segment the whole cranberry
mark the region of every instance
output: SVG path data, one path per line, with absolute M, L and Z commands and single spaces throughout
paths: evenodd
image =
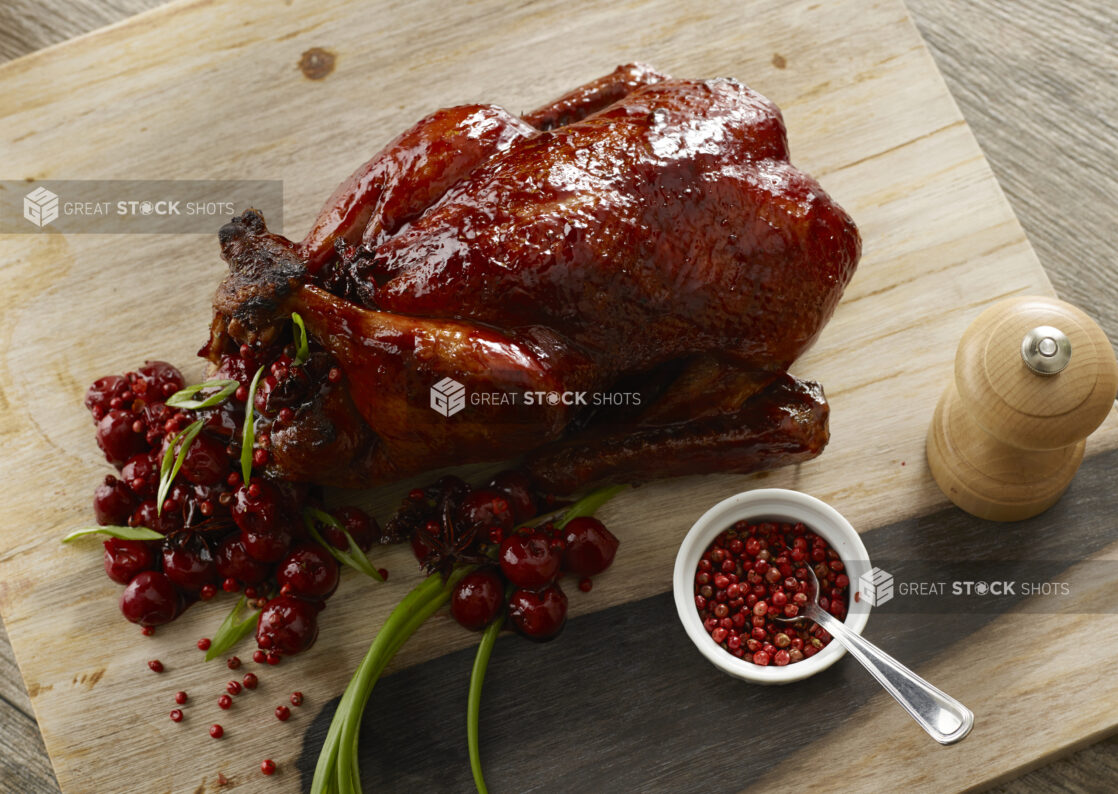
M 144 366 L 140 367 L 137 374 L 141 376 L 147 383 L 146 399 L 154 400 L 162 400 L 184 388 L 185 383 L 181 372 L 171 364 L 161 361 L 146 361 Z
M 242 531 L 265 532 L 284 529 L 291 535 L 293 518 L 297 513 L 294 505 L 288 503 L 287 494 L 271 482 L 262 478 L 254 478 L 250 486 L 240 485 L 235 492 L 231 510 L 234 521 Z
M 135 455 L 128 460 L 121 471 L 120 478 L 140 497 L 154 496 L 158 487 L 159 475 L 161 465 L 162 453 L 160 449 L 154 449 Z
M 188 534 L 184 537 L 178 537 L 164 541 L 162 552 L 163 571 L 174 584 L 189 592 L 198 592 L 204 585 L 215 583 L 218 573 L 212 554 L 207 543 L 198 534 Z
M 247 554 L 257 560 L 266 563 L 272 563 L 277 562 L 285 556 L 291 547 L 292 536 L 285 528 L 274 531 L 264 531 L 260 532 L 248 531 L 242 531 L 240 537 Z
M 560 569 L 561 559 L 559 551 L 553 548 L 548 538 L 539 532 L 527 536 L 516 534 L 504 538 L 499 546 L 498 559 L 502 572 L 509 581 L 518 587 L 538 590 L 553 581 Z
M 185 455 L 181 469 L 181 475 L 192 483 L 200 485 L 214 485 L 225 480 L 229 471 L 231 460 L 224 443 L 202 431 L 197 435 Z
M 150 498 L 139 504 L 128 521 L 128 525 L 132 527 L 145 527 L 164 535 L 168 535 L 182 528 L 184 523 L 181 511 L 175 510 L 167 510 L 157 515 L 157 507 L 155 499 Z
M 105 479 L 95 490 L 93 501 L 94 514 L 99 525 L 125 525 L 136 506 L 136 500 L 131 490 L 121 481 L 109 474 Z
M 361 550 L 368 551 L 371 547 L 380 537 L 381 532 L 378 523 L 366 512 L 355 506 L 341 506 L 328 511 L 331 515 L 341 523 L 343 527 L 352 537 Z M 349 546 L 343 534 L 334 527 L 327 525 L 320 525 L 322 538 L 339 550 L 347 550 Z
M 260 647 L 274 653 L 292 655 L 308 649 L 314 642 L 318 634 L 317 619 L 319 606 L 311 602 L 292 596 L 277 596 L 266 604 L 258 620 L 256 635 L 257 642 Z
M 565 624 L 568 602 L 566 596 L 558 584 L 553 584 L 540 591 L 520 589 L 514 591 L 509 600 L 509 617 L 516 630 L 524 636 L 537 641 L 545 641 L 554 638 L 562 629 Z
M 271 572 L 272 566 L 256 559 L 248 554 L 239 535 L 235 534 L 224 539 L 218 547 L 215 554 L 215 563 L 219 574 L 222 579 L 232 578 L 246 585 L 254 585 L 264 580 Z
M 488 487 L 505 498 L 511 510 L 514 523 L 524 522 L 536 515 L 536 498 L 533 491 L 530 478 L 524 472 L 517 470 L 507 470 L 499 473 L 492 478 Z
M 330 597 L 337 588 L 339 580 L 339 567 L 336 561 L 323 547 L 313 543 L 301 545 L 292 550 L 280 563 L 276 572 L 277 582 L 283 592 L 292 595 L 310 599 L 325 599 Z
M 511 530 L 515 523 L 514 515 L 509 502 L 503 494 L 491 489 L 483 489 L 469 492 L 465 497 L 458 509 L 458 521 L 466 528 L 481 530 L 497 527 L 503 530 Z
M 563 556 L 563 569 L 571 573 L 580 576 L 594 576 L 605 570 L 611 565 L 619 545 L 618 539 L 598 520 L 592 517 L 577 517 L 568 522 L 564 529 L 564 537 L 566 546 Z
M 200 416 L 204 421 L 204 432 L 215 436 L 227 443 L 236 437 L 243 425 L 244 409 L 242 405 L 232 398 L 213 408 L 200 412 Z
M 105 454 L 107 460 L 118 468 L 122 467 L 129 458 L 147 450 L 147 446 L 144 432 L 135 432 L 133 425 L 137 420 L 137 416 L 128 410 L 112 409 L 105 414 L 98 423 L 96 434 L 97 443 Z
M 125 618 L 132 622 L 147 626 L 161 625 L 172 621 L 178 614 L 179 600 L 178 595 L 172 582 L 165 574 L 154 571 L 143 571 L 132 579 L 121 595 L 120 608 Z
M 114 581 L 121 584 L 127 584 L 139 573 L 154 567 L 154 560 L 148 545 L 141 541 L 110 538 L 104 541 L 104 567 L 107 575 Z
M 110 403 L 112 399 L 121 397 L 130 388 L 126 378 L 118 375 L 110 375 L 98 379 L 88 388 L 84 398 L 84 406 L 92 412 L 97 407 L 103 415 L 111 409 Z
M 491 623 L 498 615 L 503 602 L 504 586 L 500 576 L 491 568 L 484 568 L 469 573 L 460 580 L 451 594 L 450 611 L 455 620 L 466 629 L 480 630 Z
M 231 510 L 234 521 L 241 530 L 241 538 L 245 549 L 250 556 L 263 562 L 277 562 L 288 552 L 294 534 L 292 517 L 298 513 L 294 505 L 290 505 L 282 492 L 267 480 L 254 480 L 248 488 L 242 485 L 236 490 Z

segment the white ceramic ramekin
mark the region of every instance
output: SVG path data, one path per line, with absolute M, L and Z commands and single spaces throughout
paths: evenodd
M 694 598 L 694 579 L 700 557 L 716 536 L 740 520 L 755 522 L 767 520 L 793 523 L 801 522 L 821 536 L 837 551 L 844 563 L 851 582 L 851 597 L 856 591 L 859 578 L 871 569 L 867 551 L 858 534 L 843 516 L 824 502 L 801 492 L 782 489 L 758 489 L 737 494 L 713 506 L 694 524 L 684 539 L 677 554 L 673 579 L 674 596 L 679 617 L 688 635 L 698 649 L 710 662 L 732 676 L 755 683 L 780 684 L 801 680 L 829 668 L 847 651 L 834 639 L 821 651 L 813 656 L 785 666 L 760 666 L 734 656 L 713 641 L 702 625 Z M 864 600 L 852 600 L 844 623 L 851 630 L 860 633 L 868 620 L 870 605 Z

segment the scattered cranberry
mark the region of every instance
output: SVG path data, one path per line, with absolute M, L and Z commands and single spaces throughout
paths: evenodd
M 208 544 L 198 533 L 190 533 L 176 538 L 169 538 L 165 541 L 162 556 L 162 567 L 165 574 L 175 585 L 188 592 L 198 592 L 204 585 L 212 583 L 218 574 Z
M 129 388 L 127 379 L 118 375 L 112 375 L 97 379 L 87 390 L 84 400 L 85 407 L 92 412 L 97 408 L 103 414 L 108 412 L 111 407 L 110 402 L 115 398 L 119 399 Z
M 271 666 L 274 666 L 280 664 L 281 658 L 278 653 L 271 652 L 266 653 L 266 663 Z
M 95 489 L 93 503 L 95 517 L 98 525 L 125 525 L 138 504 L 132 489 L 127 486 L 125 482 L 111 475 L 107 475 L 104 481 Z
M 104 541 L 104 567 L 107 575 L 115 582 L 122 584 L 127 584 L 140 572 L 156 567 L 149 546 L 143 541 L 128 540 L 115 538 L 110 538 Z
M 169 715 L 171 720 L 177 723 L 183 721 L 183 711 L 179 709 L 172 709 Z
M 504 600 L 504 584 L 498 574 L 491 568 L 484 568 L 469 573 L 458 582 L 451 595 L 450 611 L 455 620 L 466 629 L 481 630 L 495 619 L 499 613 Z
M 218 700 L 218 704 L 221 709 L 226 710 L 232 706 L 233 702 L 232 698 L 227 694 L 220 696 Z
M 227 661 L 227 665 L 228 669 L 238 669 L 241 665 L 241 660 L 236 656 L 231 656 Z
M 254 477 L 248 488 L 242 485 L 235 491 L 231 511 L 234 521 L 241 530 L 241 538 L 248 555 L 262 562 L 278 562 L 288 551 L 295 529 L 292 516 L 298 513 L 289 502 L 284 492 L 276 485 L 266 480 Z
M 175 694 L 174 699 L 177 704 L 182 705 L 186 703 L 188 698 L 186 691 L 180 691 Z
M 271 573 L 271 566 L 250 556 L 246 550 L 240 535 L 233 535 L 228 537 L 218 545 L 215 555 L 215 562 L 219 575 L 225 580 L 239 581 L 251 585 L 261 582 Z
M 258 684 L 258 677 L 252 673 L 247 673 L 243 678 L 242 683 L 245 688 L 251 690 L 255 690 Z
M 611 565 L 620 542 L 598 519 L 591 517 L 577 517 L 568 522 L 564 529 L 564 537 L 566 548 L 563 557 L 563 566 L 565 570 L 580 576 L 594 576 L 604 571 Z
M 263 775 L 269 776 L 275 773 L 276 769 L 276 765 L 274 761 L 270 759 L 266 759 L 261 762 L 261 771 Z
M 120 608 L 125 618 L 132 622 L 151 626 L 165 624 L 174 619 L 178 612 L 178 595 L 172 582 L 163 573 L 152 571 L 143 571 L 135 576 L 122 593 L 120 601 Z
M 592 580 L 588 577 L 583 577 L 579 582 L 578 586 L 581 592 L 590 592 L 592 588 L 593 584 Z
M 256 633 L 257 644 L 272 651 L 266 655 L 266 662 L 273 664 L 271 657 L 276 655 L 276 665 L 279 661 L 278 653 L 290 655 L 298 653 L 310 647 L 316 639 L 318 631 L 317 620 L 318 606 L 308 601 L 291 596 L 279 596 L 268 602 L 259 616 Z
M 208 638 L 201 638 L 196 642 L 197 648 L 201 651 L 208 651 L 211 646 L 211 640 Z
M 149 668 L 154 672 L 158 673 L 162 673 L 164 671 L 164 667 L 160 660 L 156 659 L 155 660 L 151 660 L 147 663 Z
M 553 584 L 538 592 L 524 589 L 515 590 L 508 601 L 509 617 L 516 630 L 524 636 L 537 641 L 544 641 L 554 638 L 562 629 L 565 624 L 567 609 L 567 598 L 558 584 Z
M 224 480 L 232 460 L 226 450 L 226 445 L 206 432 L 197 434 L 184 457 L 180 473 L 185 480 L 198 485 L 214 485 Z
M 561 557 L 551 546 L 547 537 L 538 532 L 527 536 L 518 534 L 507 537 L 502 541 L 498 554 L 501 571 L 510 582 L 518 587 L 534 590 L 541 589 L 554 580 L 560 569 Z
M 281 705 L 276 707 L 275 712 L 276 718 L 280 721 L 287 721 L 291 715 L 290 710 L 287 706 Z
M 119 468 L 123 466 L 131 457 L 147 450 L 145 435 L 132 429 L 136 416 L 128 410 L 112 409 L 105 414 L 98 424 L 96 435 L 97 442 L 105 454 L 107 460 Z
M 227 683 L 226 688 L 227 692 L 231 695 L 238 695 L 242 690 L 242 684 L 236 680 L 232 680 Z
M 292 705 L 297 707 L 302 705 L 303 701 L 303 694 L 297 691 L 292 693 L 290 697 L 290 701 Z
M 266 660 L 266 655 L 264 651 L 259 649 L 254 651 L 253 656 L 253 661 L 258 664 L 264 664 Z
M 185 385 L 184 379 L 180 371 L 171 364 L 161 361 L 148 361 L 136 371 L 148 388 L 146 392 L 162 398 L 166 398 L 183 389 Z M 140 384 L 134 384 L 133 389 L 137 388 Z
M 321 546 L 311 543 L 296 547 L 280 563 L 276 572 L 276 580 L 284 594 L 298 596 L 311 599 L 325 599 L 330 597 L 337 588 L 339 581 L 339 566 L 335 559 Z
M 209 732 L 210 736 L 216 739 L 220 739 L 224 735 L 224 731 L 223 727 L 219 724 L 214 724 L 210 727 Z

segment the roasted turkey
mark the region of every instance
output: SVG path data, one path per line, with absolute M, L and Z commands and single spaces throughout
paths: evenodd
M 268 427 L 271 473 L 287 479 L 368 487 L 443 466 L 519 458 L 543 488 L 565 494 L 587 485 L 711 472 L 748 472 L 803 461 L 820 454 L 828 439 L 828 408 L 820 385 L 786 374 L 832 314 L 860 258 L 860 237 L 853 221 L 811 178 L 791 165 L 782 116 L 771 102 L 733 79 L 684 80 L 632 63 L 520 118 L 495 105 L 468 105 L 435 111 L 389 144 L 336 189 L 302 243 L 268 232 L 261 214 L 250 210 L 220 230 L 221 251 L 231 271 L 216 294 L 211 337 L 202 352 L 229 375 L 244 354 L 261 361 L 290 342 L 292 313 L 304 321 L 314 351 L 300 379 L 283 367 L 256 402 Z M 432 387 L 457 389 L 457 405 L 432 410 Z

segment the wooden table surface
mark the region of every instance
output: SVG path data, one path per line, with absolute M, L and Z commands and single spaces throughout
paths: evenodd
M 951 90 L 976 135 L 1058 293 L 1095 317 L 1113 341 L 1118 341 L 1118 267 L 1110 241 L 1117 239 L 1118 153 L 1118 94 L 1111 85 L 1118 65 L 1118 50 L 1109 34 L 1118 22 L 1118 7 L 1106 0 L 1088 0 L 1071 3 L 1041 0 L 1028 4 L 999 0 L 976 4 L 937 0 L 905 0 Z M 160 0 L 116 0 L 94 3 L 89 0 L 8 0 L 0 6 L 0 60 L 12 59 L 160 4 Z M 31 705 L 0 624 L 0 791 L 33 794 L 58 791 L 31 709 Z M 1109 739 L 1081 750 L 1064 760 L 1046 765 L 1002 787 L 1002 791 L 1097 791 L 1118 789 L 1118 741 Z

